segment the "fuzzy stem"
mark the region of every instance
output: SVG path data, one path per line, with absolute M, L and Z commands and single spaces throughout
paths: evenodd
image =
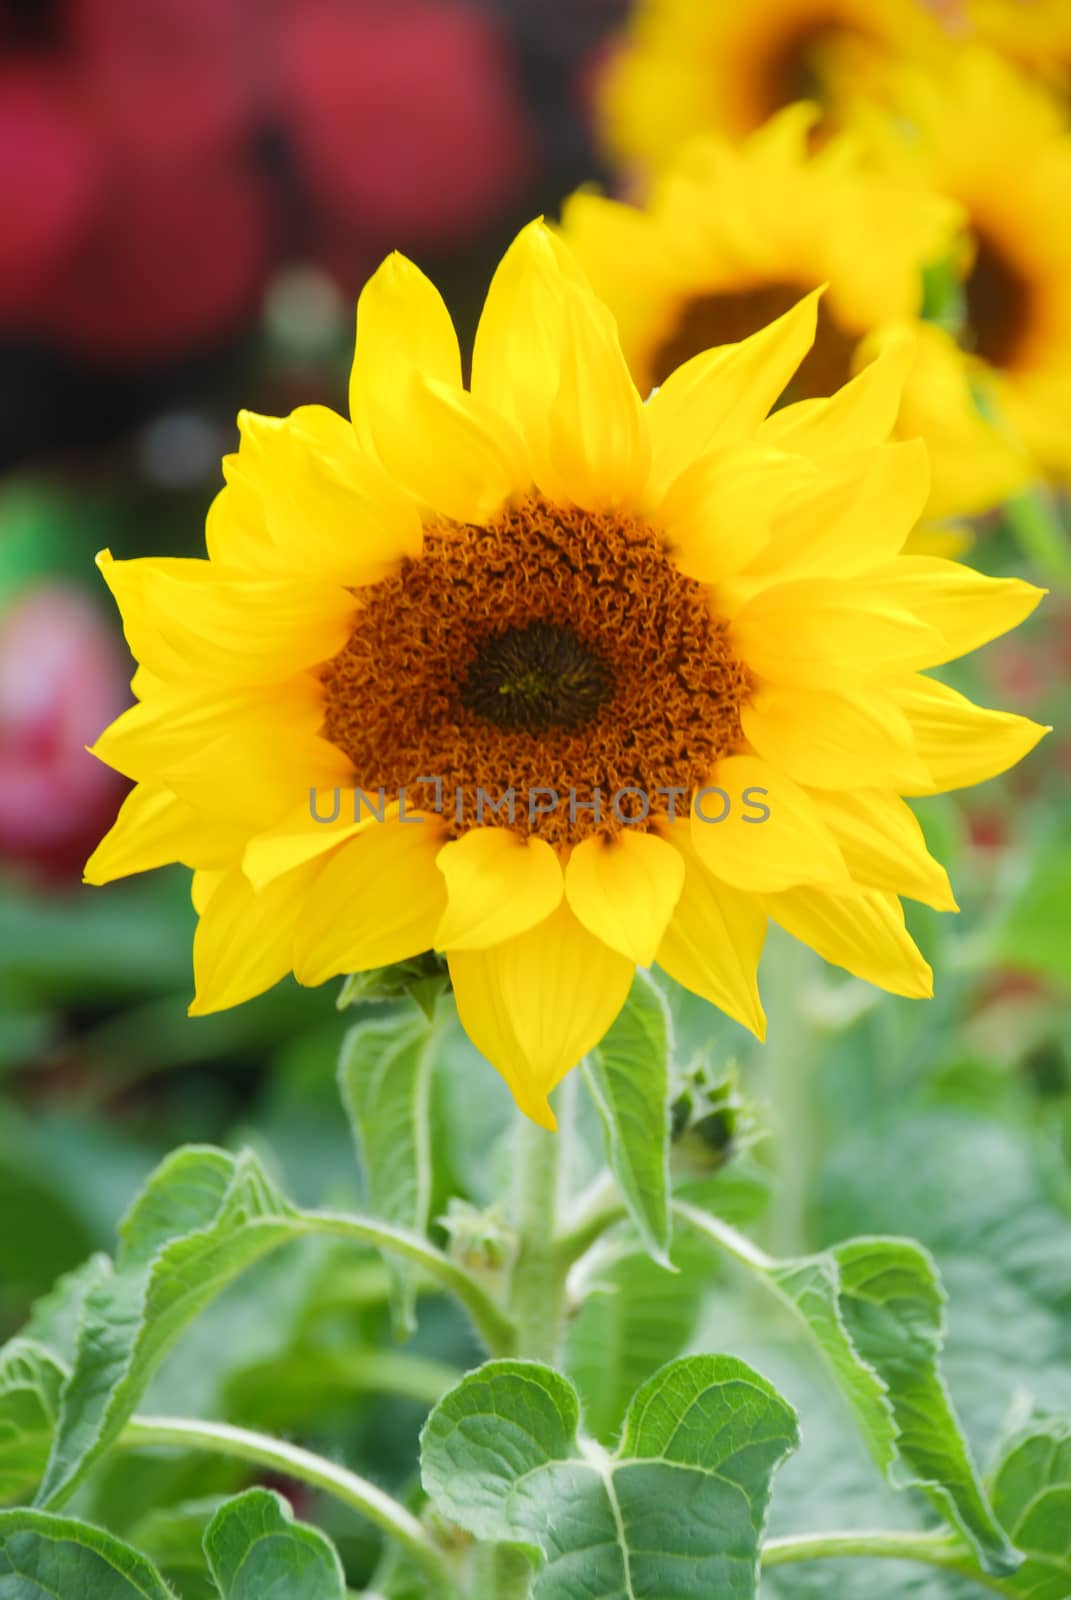
M 517 1353 L 524 1358 L 555 1364 L 560 1340 L 566 1270 L 555 1244 L 561 1152 L 560 1136 L 545 1130 L 518 1112 L 515 1128 L 514 1218 L 520 1243 L 510 1285 L 510 1309 L 517 1331 Z
M 389 1224 L 349 1214 L 317 1210 L 300 1213 L 305 1230 L 373 1245 L 414 1262 L 441 1286 L 451 1292 L 467 1310 L 477 1331 L 492 1355 L 508 1355 L 514 1351 L 515 1331 L 511 1319 L 479 1283 L 461 1266 L 420 1236 Z
M 1006 1583 L 983 1573 L 972 1560 L 969 1551 L 959 1541 L 944 1534 L 894 1531 L 820 1533 L 773 1539 L 766 1542 L 761 1551 L 762 1568 L 822 1559 L 865 1558 L 887 1559 L 918 1562 L 955 1572 L 999 1593 L 1007 1593 Z
M 135 1415 L 123 1431 L 119 1443 L 128 1448 L 166 1446 L 237 1458 L 321 1489 L 356 1510 L 404 1547 L 407 1552 L 441 1587 L 437 1592 L 452 1596 L 456 1593 L 451 1569 L 422 1524 L 408 1510 L 375 1485 L 331 1461 L 298 1446 L 230 1424 L 193 1419 Z

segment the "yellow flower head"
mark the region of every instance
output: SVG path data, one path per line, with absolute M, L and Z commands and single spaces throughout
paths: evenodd
M 901 118 L 890 131 L 890 150 L 907 122 L 911 128 L 900 152 L 935 190 L 960 204 L 969 230 L 962 255 L 968 345 L 979 377 L 989 381 L 996 411 L 1051 476 L 1071 481 L 1071 136 L 1066 119 L 1047 91 L 1020 75 L 998 56 L 978 47 L 963 48 L 939 80 L 923 73 L 901 72 L 896 81 Z
M 788 389 L 790 399 L 828 396 L 907 323 L 915 338 L 915 361 L 905 393 L 899 432 L 906 437 L 924 436 L 930 449 L 933 482 L 929 513 L 939 517 L 987 510 L 1021 483 L 1026 471 L 1021 453 L 984 421 L 971 392 L 967 365 L 948 333 L 920 322 L 924 268 L 950 254 L 963 221 L 959 208 L 928 189 L 902 156 L 889 172 L 879 171 L 856 135 L 842 132 L 815 151 L 808 138 L 819 113 L 817 107 L 803 103 L 788 108 L 739 145 L 712 137 L 688 143 L 640 209 L 583 190 L 565 203 L 564 234 L 618 322 L 625 354 L 642 394 L 657 386 L 673 368 L 705 348 L 746 337 L 792 306 L 807 290 L 829 284 L 818 309 L 818 336 Z
M 1022 717 L 977 708 L 922 672 L 1017 624 L 1039 597 L 1026 583 L 987 579 L 952 562 L 898 554 L 929 492 L 924 446 L 887 442 L 903 380 L 902 349 L 890 349 L 833 397 L 768 412 L 813 343 L 818 299 L 812 294 L 759 334 L 685 362 L 645 406 L 623 360 L 614 323 L 562 243 L 538 222 L 523 230 L 496 271 L 477 333 L 468 390 L 450 317 L 434 286 L 403 257 L 388 258 L 360 296 L 350 422 L 317 406 L 278 420 L 242 414 L 241 444 L 207 520 L 207 560 L 101 560 L 139 665 L 136 704 L 102 735 L 95 752 L 138 783 L 86 870 L 92 883 L 177 860 L 194 868 L 196 1013 L 236 1004 L 293 971 L 304 984 L 438 950 L 446 952 L 462 1023 L 532 1118 L 553 1126 L 547 1094 L 613 1022 L 637 966 L 653 963 L 762 1035 L 756 968 L 769 916 L 848 970 L 902 995 L 930 994 L 931 973 L 906 932 L 898 893 L 953 909 L 948 882 L 902 798 L 980 781 L 1019 760 L 1043 731 Z
M 934 15 L 918 0 L 640 0 L 621 46 L 605 73 L 600 112 L 610 151 L 645 173 L 658 170 L 673 158 L 682 140 L 708 131 L 735 138 L 755 130 L 780 109 L 802 99 L 816 99 L 835 114 L 843 91 L 858 92 L 890 58 L 929 58 L 941 55 L 946 40 Z
M 1071 83 L 1071 9 L 1066 0 L 967 0 L 967 11 L 970 22 L 979 37 L 1018 65 L 1059 86 L 1066 87 Z

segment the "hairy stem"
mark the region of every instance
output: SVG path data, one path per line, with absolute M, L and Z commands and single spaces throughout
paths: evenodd
M 468 1312 L 477 1331 L 491 1354 L 500 1356 L 512 1353 L 515 1347 L 515 1327 L 510 1317 L 475 1279 L 460 1265 L 419 1235 L 389 1224 L 353 1215 L 318 1210 L 301 1212 L 302 1221 L 309 1231 L 359 1241 L 402 1256 L 423 1268 L 427 1275 L 454 1295 Z
M 825 1559 L 866 1558 L 888 1559 L 917 1562 L 955 1572 L 999 1593 L 1007 1593 L 1006 1585 L 1000 1580 L 986 1576 L 973 1561 L 967 1548 L 957 1540 L 944 1534 L 892 1531 L 819 1533 L 768 1540 L 762 1547 L 761 1562 L 763 1568 L 786 1564 Z
M 786 937 L 778 945 L 778 960 L 771 963 L 770 1020 L 769 1045 L 766 1056 L 769 1073 L 768 1090 L 776 1132 L 776 1167 L 778 1180 L 771 1207 L 770 1228 L 772 1249 L 780 1255 L 794 1256 L 805 1252 L 805 1212 L 815 1158 L 815 1122 L 813 1102 L 814 1031 L 804 1015 L 804 994 L 812 963 L 811 953 L 794 940 Z
M 520 1243 L 511 1278 L 510 1308 L 517 1331 L 517 1354 L 554 1365 L 560 1340 L 565 1279 L 565 1268 L 555 1243 L 560 1167 L 560 1136 L 543 1129 L 518 1112 L 515 1128 L 514 1161 L 514 1220 Z
M 399 1543 L 420 1566 L 442 1586 L 441 1593 L 455 1595 L 453 1574 L 446 1560 L 418 1519 L 375 1485 L 331 1461 L 298 1446 L 230 1424 L 172 1417 L 134 1416 L 124 1429 L 118 1444 L 130 1448 L 168 1446 L 237 1458 L 321 1489 L 356 1510 Z

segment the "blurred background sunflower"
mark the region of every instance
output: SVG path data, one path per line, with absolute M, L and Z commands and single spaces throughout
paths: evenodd
M 1008 707 L 1056 730 L 1020 769 L 960 794 L 912 801 L 933 854 L 948 865 L 961 917 L 910 907 L 907 926 L 936 978 L 934 1002 L 882 997 L 864 981 L 817 970 L 794 940 L 773 936 L 761 969 L 773 1050 L 696 1000 L 674 999 L 680 1048 L 716 1065 L 712 1111 L 682 1157 L 722 1168 L 745 1221 L 768 1207 L 772 1168 L 792 1154 L 769 1225 L 783 1248 L 813 1248 L 860 1230 L 918 1235 L 938 1256 L 955 1308 L 946 1370 L 976 1443 L 993 1436 L 1017 1387 L 1071 1407 L 1071 746 L 1061 722 L 1071 676 L 1071 7 L 1066 0 L 155 0 L 0 0 L 0 1157 L 0 1273 L 0 1337 L 21 1325 L 30 1301 L 113 1236 L 115 1220 L 154 1161 L 181 1140 L 248 1141 L 271 1156 L 299 1201 L 347 1196 L 353 1156 L 336 1108 L 334 1065 L 345 1024 L 325 996 L 286 981 L 238 1010 L 191 1018 L 189 874 L 177 868 L 90 890 L 81 868 L 130 788 L 84 750 L 131 702 L 131 663 L 92 556 L 198 555 L 240 406 L 275 416 L 312 401 L 344 410 L 357 294 L 386 253 L 402 249 L 440 286 L 459 331 L 464 364 L 495 263 L 520 227 L 540 212 L 565 233 L 616 315 L 640 392 L 704 342 L 741 338 L 823 282 L 824 340 L 793 401 L 822 396 L 896 340 L 913 340 L 914 366 L 897 429 L 928 442 L 934 470 L 928 549 L 959 550 L 982 572 L 1048 587 L 1050 598 L 1020 630 L 938 675 L 974 701 Z M 418 1393 L 370 1393 L 350 1349 L 380 1337 L 388 1316 L 376 1264 L 324 1255 L 255 1275 L 214 1314 L 160 1383 L 219 1417 L 294 1432 L 390 1486 L 408 1481 L 416 1431 L 450 1364 L 471 1355 L 464 1330 L 431 1307 L 416 1340 L 428 1363 Z M 818 1392 L 806 1449 L 784 1476 L 783 1527 L 813 1525 L 806 1498 L 821 1487 L 824 1520 L 862 1527 L 888 1519 Z M 86 1510 L 122 1533 L 155 1507 L 229 1489 L 233 1480 L 161 1461 L 116 1464 Z M 489 1072 L 481 1105 L 462 1104 L 460 1066 L 440 1109 L 462 1168 L 453 1189 L 479 1207 L 509 1096 Z M 859 1567 L 836 1573 L 838 1600 L 919 1600 L 912 1577 Z M 377 1554 L 368 1528 L 324 1514 L 359 1588 Z M 784 1568 L 763 1583 L 775 1600 L 808 1600 L 832 1591 L 821 1574 Z M 750 1327 L 739 1348 L 775 1377 L 789 1357 L 769 1329 Z M 595 1319 L 576 1330 L 594 1394 L 603 1356 Z M 680 1309 L 680 1341 L 704 1338 L 699 1304 Z M 925 1600 L 963 1594 L 934 1575 Z

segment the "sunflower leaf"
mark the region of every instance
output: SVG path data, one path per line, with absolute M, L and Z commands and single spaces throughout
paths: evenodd
M 839 1245 L 831 1252 L 840 1271 L 840 1310 L 853 1346 L 885 1383 L 897 1428 L 897 1455 L 890 1475 L 893 1482 L 921 1488 L 971 1544 L 985 1572 L 999 1577 L 1014 1573 L 1022 1562 L 988 1503 L 940 1371 L 939 1359 L 944 1340 L 944 1291 L 934 1260 L 923 1247 L 910 1240 L 858 1239 Z
M 921 1489 L 969 1543 L 985 1573 L 1002 1578 L 1015 1573 L 1021 1561 L 987 1499 L 938 1365 L 944 1339 L 944 1290 L 931 1255 L 915 1241 L 890 1238 L 855 1238 L 812 1257 L 778 1261 L 766 1256 L 724 1224 L 688 1205 L 678 1209 L 694 1227 L 762 1276 L 798 1316 L 815 1341 L 852 1410 L 876 1464 L 895 1487 Z
M 17 1337 L 0 1350 L 0 1503 L 9 1503 L 37 1484 L 47 1463 L 58 1411 L 60 1392 L 68 1370 L 45 1346 Z
M 341 1093 L 363 1164 L 372 1213 L 384 1220 L 427 1233 L 433 1180 L 430 1095 L 431 1070 L 440 1031 L 432 1020 L 406 1014 L 401 1017 L 378 1018 L 360 1023 L 348 1033 L 341 1052 L 339 1075 Z M 411 1267 L 388 1258 L 387 1263 L 395 1289 L 394 1310 L 398 1336 L 407 1337 L 415 1327 L 415 1277 Z
M 1018 1427 L 1006 1438 L 992 1482 L 992 1499 L 998 1515 L 1025 1556 L 1025 1562 L 1007 1584 L 1008 1593 L 1022 1600 L 1065 1600 L 1071 1593 L 1071 1417 L 1034 1416 Z
M 345 1600 L 345 1579 L 339 1556 L 330 1540 L 317 1529 L 295 1520 L 289 1505 L 278 1493 L 255 1487 L 225 1502 L 214 1515 L 204 1535 L 204 1550 L 222 1600 Z
M 622 1192 L 631 1217 L 653 1259 L 670 1269 L 669 1254 L 671 1219 L 669 1204 L 669 1065 L 671 1034 L 667 1003 L 653 981 L 642 972 L 637 975 L 625 1005 L 614 1024 L 584 1062 L 584 1077 L 602 1123 L 607 1161 Z
M 798 1441 L 795 1413 L 773 1388 L 745 1364 L 731 1357 L 694 1356 L 666 1365 L 634 1395 L 626 1416 L 621 1443 L 612 1455 L 581 1432 L 577 1392 L 565 1377 L 538 1363 L 495 1360 L 467 1376 L 434 1409 L 422 1434 L 422 1474 L 425 1487 L 439 1512 L 483 1541 L 533 1546 L 544 1557 L 531 1600 L 572 1600 L 578 1595 L 658 1594 L 660 1600 L 750 1600 L 757 1593 L 758 1557 L 773 1474 Z
M 176 1600 L 152 1563 L 128 1545 L 104 1531 L 82 1522 L 30 1509 L 0 1510 L 0 1592 L 14 1596 L 45 1595 L 63 1596 L 63 1600 Z
M 276 1190 L 255 1157 L 249 1151 L 236 1156 L 211 1148 L 187 1147 L 169 1156 L 151 1177 L 120 1226 L 122 1244 L 116 1267 L 92 1286 L 85 1299 L 73 1369 L 62 1394 L 57 1432 L 37 1503 L 51 1508 L 63 1503 L 126 1423 L 158 1362 L 186 1325 L 246 1267 L 303 1230 L 300 1216 Z

